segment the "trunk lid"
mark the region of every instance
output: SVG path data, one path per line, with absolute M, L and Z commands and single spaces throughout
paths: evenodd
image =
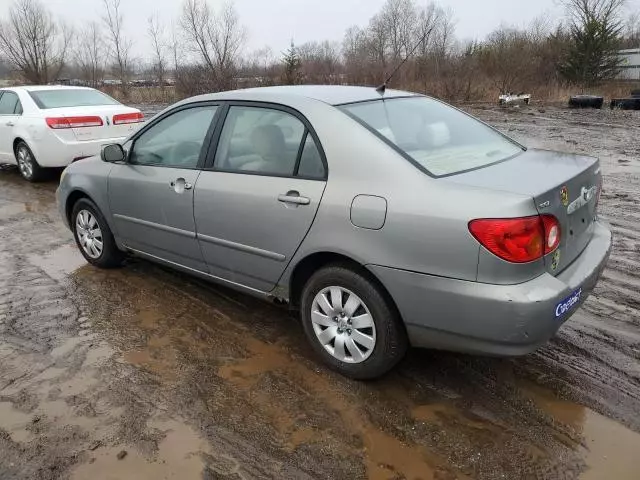
M 126 137 L 137 130 L 142 123 L 132 123 L 128 124 L 114 125 L 113 118 L 117 114 L 137 113 L 139 110 L 121 105 L 104 105 L 105 106 L 51 108 L 46 110 L 46 116 L 55 118 L 86 117 L 100 117 L 102 124 L 101 126 L 93 126 L 73 128 L 72 129 L 77 141 L 85 141 L 108 140 L 118 138 Z
M 545 257 L 545 269 L 554 276 L 558 274 L 580 255 L 591 239 L 594 229 L 598 191 L 602 176 L 598 159 L 587 156 L 542 150 L 529 150 L 510 160 L 473 171 L 450 177 L 451 181 L 483 188 L 527 195 L 531 196 L 539 214 L 547 214 L 555 216 L 561 225 L 561 241 L 558 249 Z

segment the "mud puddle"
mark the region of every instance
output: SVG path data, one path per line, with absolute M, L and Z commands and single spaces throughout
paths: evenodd
M 621 425 L 581 405 L 558 399 L 551 392 L 533 384 L 524 387 L 524 391 L 550 418 L 567 426 L 580 436 L 580 447 L 585 449 L 584 456 L 587 468 L 580 478 L 584 480 L 595 480 L 609 478 L 633 478 L 640 473 L 640 434 L 625 428 Z

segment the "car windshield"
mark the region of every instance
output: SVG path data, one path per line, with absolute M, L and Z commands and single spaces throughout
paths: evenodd
M 410 97 L 406 98 L 395 98 L 343 105 L 342 109 L 402 151 L 433 176 L 446 176 L 482 167 L 508 159 L 523 151 L 522 147 L 506 138 L 491 128 L 469 116 L 439 101 L 425 97 Z
M 105 94 L 96 90 L 88 89 L 53 89 L 47 90 L 28 91 L 30 95 L 40 109 L 45 109 L 69 107 L 94 106 L 111 105 L 119 105 L 117 101 Z

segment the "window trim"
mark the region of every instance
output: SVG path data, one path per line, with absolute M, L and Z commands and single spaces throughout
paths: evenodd
M 9 93 L 14 94 L 17 98 L 17 102 L 12 113 L 5 113 L 7 114 L 0 113 L 0 116 L 22 116 L 24 112 L 24 111 L 21 100 L 19 95 L 16 91 L 10 90 L 0 90 L 0 100 L 4 95 L 5 93 Z M 16 109 L 19 105 L 22 112 L 23 113 L 16 113 Z
M 487 123 L 456 107 L 440 100 L 426 95 L 409 95 L 393 97 L 374 99 L 352 102 L 336 105 L 337 110 L 343 113 L 363 127 L 390 147 L 424 174 L 434 179 L 445 178 L 470 172 L 509 161 L 522 153 L 528 151 L 526 147 Z M 484 165 L 450 173 L 441 175 L 435 175 L 406 152 L 359 117 L 343 107 L 361 104 L 400 99 L 406 99 L 408 98 L 424 98 L 435 101 L 445 106 L 453 109 L 485 126 L 522 150 L 522 151 L 501 160 Z
M 309 133 L 305 126 L 300 144 L 298 148 L 298 154 L 297 152 L 296 162 L 294 166 L 293 176 L 298 178 L 299 174 L 299 167 L 301 162 L 304 149 Z
M 297 179 L 326 182 L 329 174 L 329 170 L 325 152 L 317 134 L 308 120 L 302 113 L 295 109 L 285 105 L 276 103 L 255 101 L 227 100 L 219 103 L 224 103 L 224 108 L 219 117 L 211 143 L 203 170 L 241 175 L 247 175 Z M 294 171 L 292 175 L 286 174 L 277 174 L 265 172 L 260 172 L 240 171 L 228 169 L 216 168 L 215 162 L 215 158 L 220 142 L 221 134 L 229 112 L 232 107 L 251 107 L 282 111 L 291 115 L 300 120 L 305 128 L 299 148 Z M 296 175 L 297 173 L 304 145 L 308 134 L 312 136 L 320 155 L 324 168 L 324 176 L 321 178 Z
M 195 102 L 182 105 L 167 111 L 155 117 L 147 124 L 126 141 L 123 143 L 132 142 L 128 150 L 125 160 L 125 164 L 135 166 L 144 166 L 188 170 L 202 170 L 211 146 L 211 140 L 219 122 L 222 108 L 221 102 L 207 101 L 203 102 Z M 141 136 L 167 118 L 182 111 L 203 107 L 217 107 L 216 110 L 205 135 L 199 156 L 198 161 L 194 167 L 181 165 L 147 164 L 140 164 L 131 162 L 131 156 L 137 142 Z

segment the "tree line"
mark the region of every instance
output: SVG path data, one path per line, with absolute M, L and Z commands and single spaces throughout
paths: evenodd
M 590 89 L 616 78 L 621 67 L 618 51 L 623 48 L 640 48 L 640 12 L 631 13 L 626 10 L 625 0 L 562 0 L 567 15 L 560 23 L 541 16 L 525 27 L 501 26 L 482 40 L 462 41 L 456 35 L 454 12 L 433 2 L 421 4 L 416 0 L 388 0 L 367 25 L 349 27 L 341 41 L 317 41 L 296 45 L 293 39 L 287 51 L 278 54 L 269 47 L 246 53 L 247 32 L 231 2 L 214 9 L 208 0 L 183 0 L 181 15 L 169 25 L 164 25 L 155 14 L 146 19 L 148 57 L 142 60 L 132 57 L 133 43 L 126 29 L 135 21 L 124 17 L 120 0 L 102 0 L 102 14 L 96 21 L 77 29 L 54 17 L 41 0 L 14 0 L 7 19 L 0 21 L 0 53 L 4 64 L 27 83 L 42 84 L 59 81 L 62 77 L 79 79 L 89 86 L 100 87 L 108 78 L 126 100 L 134 76 L 142 74 L 163 91 L 170 83 L 172 95 L 183 96 L 247 86 L 310 83 L 380 85 L 401 62 L 406 62 L 391 81 L 390 86 L 428 93 L 452 100 L 474 100 L 489 92 L 539 91 L 560 86 Z

